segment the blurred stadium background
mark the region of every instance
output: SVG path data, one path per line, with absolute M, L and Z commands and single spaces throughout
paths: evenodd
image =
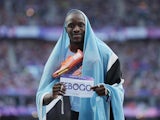
M 70 9 L 77 8 L 85 12 L 89 19 L 96 34 L 110 46 L 120 58 L 123 77 L 125 80 L 124 86 L 125 90 L 125 96 L 124 109 L 126 120 L 160 120 L 160 0 L 76 0 L 29 0 L 0 0 L 0 120 L 37 120 L 37 116 L 35 102 L 35 96 L 43 69 L 45 63 L 57 40 L 61 33 L 66 12 Z

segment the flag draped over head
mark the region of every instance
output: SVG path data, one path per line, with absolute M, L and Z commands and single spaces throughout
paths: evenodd
M 97 38 L 92 29 L 90 23 L 88 19 L 84 13 L 80 11 L 80 13 L 84 16 L 85 20 L 85 34 L 84 41 L 83 54 L 84 54 L 82 66 L 82 76 L 89 76 L 94 78 L 94 84 L 96 85 L 100 83 L 104 83 L 105 78 L 106 74 L 109 64 L 110 57 L 114 54 L 115 55 L 111 49 L 103 42 L 98 38 Z M 40 120 L 45 120 L 46 110 L 46 106 L 42 105 L 43 98 L 47 93 L 51 93 L 53 85 L 57 82 L 59 82 L 59 79 L 56 79 L 52 78 L 52 75 L 57 69 L 60 66 L 61 62 L 65 60 L 65 58 L 68 48 L 70 41 L 67 33 L 65 29 L 65 25 L 64 23 L 64 28 L 62 33 L 53 50 L 44 68 L 43 74 L 40 83 L 37 93 L 36 100 L 38 115 Z M 80 103 L 79 120 L 109 120 L 109 113 L 110 103 L 106 101 L 105 97 L 101 97 L 99 96 L 95 93 L 92 98 L 81 98 Z M 123 88 L 121 82 L 120 84 L 116 84 L 112 85 L 104 84 L 104 85 L 110 92 L 112 109 L 113 111 L 114 120 L 124 120 L 123 109 L 123 101 L 124 93 Z

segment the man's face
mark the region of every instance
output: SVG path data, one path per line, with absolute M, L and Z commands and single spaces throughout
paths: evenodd
M 65 22 L 66 22 L 66 30 L 69 36 L 71 44 L 72 43 L 82 43 L 84 42 L 85 26 L 85 21 L 84 16 L 80 13 L 72 13 L 68 15 Z

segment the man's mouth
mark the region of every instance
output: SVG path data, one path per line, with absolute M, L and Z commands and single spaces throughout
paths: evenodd
M 81 38 L 81 35 L 79 34 L 75 34 L 74 33 L 73 38 Z

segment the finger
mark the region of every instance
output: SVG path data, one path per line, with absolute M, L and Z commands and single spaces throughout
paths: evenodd
M 54 84 L 54 86 L 60 86 L 64 84 L 61 82 L 57 82 L 59 83 Z
M 58 90 L 58 91 L 53 92 L 53 98 L 57 98 L 59 96 L 57 95 L 62 95 L 62 96 L 66 93 L 63 91 Z
M 54 90 L 60 90 L 60 86 L 55 86 L 51 89 Z
M 61 86 L 58 84 L 59 85 L 55 85 L 54 84 L 53 89 L 60 89 Z
M 60 89 L 60 91 L 64 94 L 65 94 L 66 88 L 62 85 Z
M 52 91 L 53 93 L 54 94 L 55 94 L 60 91 L 60 87 L 53 87 Z
M 56 90 L 57 92 L 57 89 L 60 90 L 62 85 L 64 84 L 62 83 L 57 83 L 53 86 L 53 90 Z
M 64 93 L 65 93 L 66 89 L 64 85 L 62 84 L 55 84 L 55 87 L 54 85 L 52 92 L 53 90 L 53 93 L 60 91 Z
M 55 88 L 51 91 L 56 92 L 60 91 L 60 89 L 59 88 Z
M 95 91 L 97 92 L 101 92 L 105 91 L 105 88 L 96 88 Z
M 64 93 L 65 92 L 60 91 L 58 91 L 58 95 L 62 95 L 63 97 Z
M 66 91 L 66 86 L 63 86 L 62 91 Z
M 105 90 L 96 92 L 99 96 L 104 96 L 105 94 Z
M 104 87 L 104 85 L 102 84 L 100 84 L 99 87 Z
M 98 91 L 96 90 L 102 89 L 105 87 L 102 85 L 97 85 L 92 87 L 91 86 L 91 90 Z
M 96 90 L 94 89 L 98 88 L 98 86 L 94 86 L 89 89 Z
M 99 87 L 95 88 L 94 92 L 95 91 L 99 96 L 104 96 L 105 94 L 105 90 L 104 86 Z
M 93 89 L 104 87 L 104 85 L 103 84 L 99 84 L 90 88 L 92 89 L 95 90 Z

